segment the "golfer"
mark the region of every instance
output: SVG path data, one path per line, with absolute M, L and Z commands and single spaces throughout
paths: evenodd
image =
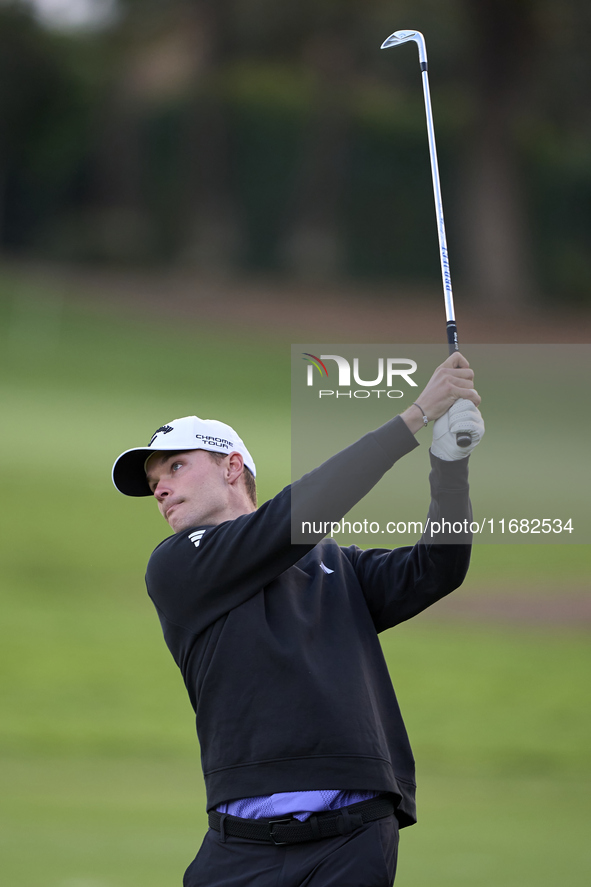
M 416 822 L 414 763 L 407 736 L 377 634 L 413 616 L 462 584 L 470 561 L 469 535 L 452 541 L 427 534 L 412 548 L 365 550 L 318 537 L 305 544 L 291 544 L 291 501 L 297 502 L 298 518 L 340 520 L 400 458 L 419 445 L 414 435 L 435 419 L 431 463 L 431 520 L 457 522 L 471 519 L 467 478 L 468 455 L 484 433 L 472 371 L 462 354 L 454 354 L 436 370 L 417 402 L 257 508 L 254 460 L 235 430 L 221 422 L 190 416 L 160 426 L 147 446 L 125 451 L 113 465 L 113 480 L 118 490 L 129 496 L 152 496 L 174 533 L 155 549 L 147 566 L 147 589 L 158 613 L 167 644 L 181 672 L 195 713 L 207 796 L 209 830 L 182 883 L 187 887 L 386 887 L 395 881 L 399 828 Z M 465 450 L 457 446 L 455 430 L 469 430 L 472 442 Z

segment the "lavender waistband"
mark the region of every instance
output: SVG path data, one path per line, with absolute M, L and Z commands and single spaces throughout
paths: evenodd
M 216 811 L 243 818 L 254 819 L 287 816 L 292 815 L 300 821 L 305 821 L 314 813 L 334 810 L 379 796 L 379 792 L 373 791 L 351 790 L 317 790 L 298 792 L 283 792 L 270 795 L 229 801 L 219 805 Z

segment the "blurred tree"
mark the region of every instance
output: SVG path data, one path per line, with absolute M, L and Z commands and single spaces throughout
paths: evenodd
M 241 247 L 239 216 L 231 183 L 228 122 L 221 82 L 229 51 L 230 0 L 170 0 L 165 6 L 152 0 L 120 0 L 121 18 L 118 33 L 120 71 L 114 83 L 101 154 L 100 194 L 128 226 L 135 218 L 138 236 L 145 241 L 145 254 L 219 271 L 237 263 Z
M 519 309 L 532 297 L 536 287 L 523 181 L 516 135 L 517 125 L 528 99 L 528 87 L 540 39 L 535 13 L 537 3 L 531 0 L 463 0 L 464 10 L 469 27 L 468 38 L 471 67 L 470 78 L 474 91 L 474 111 L 471 125 L 466 134 L 465 160 L 462 165 L 463 264 L 466 281 L 476 298 L 506 309 Z
M 345 265 L 343 254 L 342 217 L 345 191 L 347 186 L 351 136 L 351 93 L 357 72 L 353 47 L 356 4 L 343 3 L 336 7 L 332 4 L 319 11 L 324 12 L 318 25 L 304 36 L 300 50 L 302 61 L 313 78 L 312 104 L 303 135 L 293 197 L 287 215 L 283 251 L 286 264 L 290 271 L 303 278 L 332 278 L 343 272 Z M 309 20 L 314 20 L 314 13 L 308 11 Z
M 184 264 L 195 264 L 202 268 L 219 271 L 237 265 L 243 250 L 243 237 L 231 172 L 230 121 L 222 87 L 224 70 L 231 56 L 231 18 L 234 4 L 229 0 L 195 0 L 188 4 L 181 1 L 182 19 L 198 65 L 194 82 L 189 93 L 182 134 L 182 155 L 181 169 L 185 179 L 180 209 L 182 230 L 179 258 Z
M 72 169 L 77 173 L 80 149 L 87 120 L 84 105 L 84 88 L 79 77 L 70 69 L 70 58 L 59 39 L 50 37 L 37 23 L 28 9 L 15 2 L 0 4 L 0 246 L 12 250 L 28 247 L 40 237 L 44 222 L 61 206 L 67 192 L 71 196 Z
M 591 4 L 586 0 L 539 0 L 536 9 L 540 40 L 534 75 L 531 79 L 530 102 L 524 110 L 524 132 L 532 161 L 528 182 L 537 248 L 536 261 L 546 290 L 590 305 L 591 281 L 591 108 L 589 100 L 591 77 L 591 54 L 588 49 L 591 30 Z
M 78 250 L 81 257 L 101 261 L 141 261 L 146 259 L 156 247 L 146 204 L 144 146 L 142 135 L 142 103 L 137 94 L 135 72 L 129 58 L 122 59 L 120 53 L 114 52 L 102 103 L 95 110 L 95 136 L 88 208 L 79 244 L 73 244 L 74 256 Z

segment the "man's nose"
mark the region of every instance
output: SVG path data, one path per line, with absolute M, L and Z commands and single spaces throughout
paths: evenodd
M 159 480 L 154 490 L 154 495 L 158 501 L 162 501 L 169 495 L 171 491 L 169 486 L 164 480 Z

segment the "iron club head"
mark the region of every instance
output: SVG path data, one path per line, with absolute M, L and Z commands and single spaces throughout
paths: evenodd
M 385 49 L 397 46 L 403 43 L 410 42 L 416 42 L 418 46 L 419 56 L 420 63 L 427 63 L 426 44 L 422 33 L 415 30 L 398 30 L 389 36 L 381 45 L 381 49 Z

